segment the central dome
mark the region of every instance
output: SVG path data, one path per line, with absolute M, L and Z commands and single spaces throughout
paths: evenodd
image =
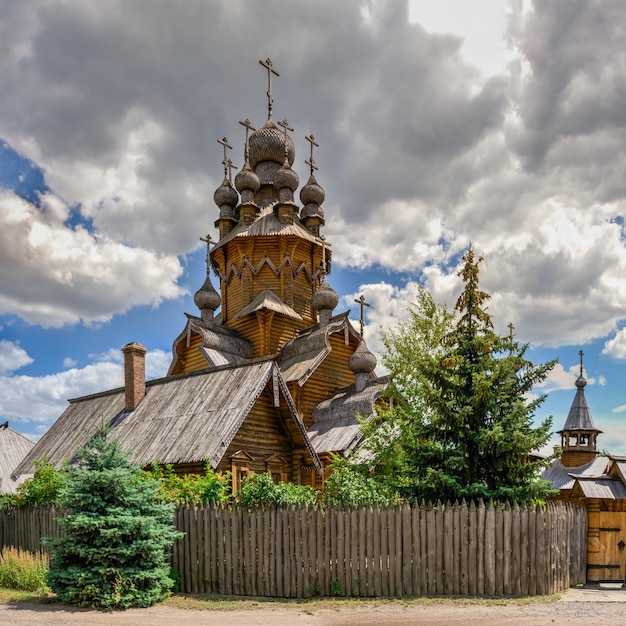
M 260 163 L 264 161 L 272 161 L 282 166 L 285 156 L 285 133 L 277 127 L 270 118 L 263 127 L 253 132 L 249 139 L 249 159 L 251 167 L 254 168 Z M 287 157 L 290 166 L 293 165 L 295 154 L 294 144 L 291 138 L 287 135 Z

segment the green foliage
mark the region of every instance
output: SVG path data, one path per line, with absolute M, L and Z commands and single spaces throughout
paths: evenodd
M 324 496 L 324 503 L 346 506 L 358 506 L 369 503 L 387 505 L 396 501 L 397 495 L 381 478 L 371 476 L 367 467 L 351 462 L 340 456 L 335 456 L 329 467 L 330 475 L 325 481 Z
M 65 483 L 67 476 L 67 465 L 64 465 L 60 470 L 56 470 L 53 464 L 44 457 L 40 460 L 35 461 L 35 471 L 32 478 L 26 479 L 22 484 L 18 486 L 16 493 L 12 494 L 7 494 L 0 499 L 0 504 L 8 504 L 19 507 L 35 504 L 54 504 L 58 503 L 61 491 Z
M 537 478 L 543 462 L 529 460 L 529 454 L 544 445 L 550 436 L 551 418 L 533 427 L 534 413 L 545 397 L 529 395 L 533 387 L 544 380 L 555 362 L 535 366 L 525 356 L 528 346 L 518 344 L 511 336 L 497 336 L 485 305 L 490 296 L 479 289 L 479 260 L 471 247 L 463 257 L 464 265 L 459 273 L 465 285 L 455 307 L 456 316 L 434 302 L 426 290 L 421 290 L 407 322 L 384 334 L 385 353 L 382 360 L 395 381 L 390 393 L 395 405 L 382 415 L 382 432 L 369 443 L 373 460 L 381 474 L 380 480 L 397 489 L 403 497 L 422 500 L 488 499 L 530 502 L 544 498 L 548 491 L 548 483 Z
M 49 567 L 47 555 L 40 553 L 33 553 L 6 546 L 0 554 L 0 587 L 10 589 L 34 592 L 47 591 L 46 578 Z
M 331 595 L 335 597 L 338 597 L 343 595 L 343 589 L 341 584 L 338 580 L 334 579 L 330 580 L 330 585 Z
M 77 465 L 70 468 L 66 485 L 62 491 L 60 503 L 68 512 L 59 522 L 64 530 L 64 537 L 46 539 L 53 550 L 48 583 L 59 599 L 70 604 L 110 609 L 149 606 L 162 599 L 168 594 L 172 584 L 166 551 L 180 534 L 172 527 L 173 505 L 159 500 L 157 482 L 144 478 L 140 469 L 128 465 L 127 458 L 116 441 L 107 439 L 106 432 L 102 431 L 91 439 L 77 454 Z
M 258 473 L 244 479 L 241 489 L 236 493 L 237 501 L 249 508 L 268 505 L 281 506 L 285 505 L 314 504 L 317 497 L 314 489 L 308 486 L 282 482 L 274 483 L 271 474 L 267 473 Z
M 171 465 L 161 466 L 157 464 L 152 465 L 144 474 L 147 479 L 157 481 L 160 498 L 164 501 L 173 503 L 177 505 L 201 505 L 225 502 L 229 497 L 230 473 L 220 474 L 214 471 L 207 461 L 205 468 L 205 475 L 190 474 L 182 476 L 176 475 Z

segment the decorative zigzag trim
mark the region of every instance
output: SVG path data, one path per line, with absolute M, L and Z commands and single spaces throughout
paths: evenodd
M 302 273 L 306 274 L 308 280 L 312 283 L 320 277 L 322 269 L 318 269 L 312 274 L 305 261 L 296 267 L 293 263 L 289 254 L 286 254 L 281 263 L 277 267 L 266 253 L 259 263 L 256 267 L 251 263 L 247 256 L 243 257 L 242 263 L 238 266 L 234 263 L 231 264 L 228 270 L 224 273 L 218 270 L 216 272 L 220 279 L 228 283 L 234 277 L 241 279 L 244 268 L 248 268 L 254 276 L 258 275 L 264 266 L 268 266 L 278 277 L 285 268 L 289 266 L 294 276 L 297 276 Z

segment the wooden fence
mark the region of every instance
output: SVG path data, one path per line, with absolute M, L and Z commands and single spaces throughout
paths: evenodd
M 442 505 L 400 506 L 389 508 L 269 508 L 250 511 L 240 507 L 184 507 L 176 510 L 175 526 L 186 535 L 173 546 L 172 565 L 181 575 L 181 592 L 244 596 L 305 597 L 316 595 L 394 597 L 428 595 L 494 596 L 550 595 L 586 580 L 586 510 L 551 502 L 545 507 L 450 504 Z M 6 509 L 0 512 L 0 545 L 13 545 L 31 550 L 39 549 L 38 537 L 58 535 L 58 525 L 50 521 L 61 511 L 39 507 L 32 509 Z

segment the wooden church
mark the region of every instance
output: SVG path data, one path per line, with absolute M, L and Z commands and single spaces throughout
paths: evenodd
M 278 75 L 269 59 L 261 62 L 268 74 L 268 120 L 256 130 L 248 120 L 240 122 L 244 136 L 243 165 L 232 181 L 233 163 L 227 154 L 231 147 L 226 138 L 219 140 L 224 150 L 224 180 L 215 192 L 217 241 L 207 235 L 207 277 L 194 298 L 198 313 L 186 315 L 186 324 L 172 346 L 173 359 L 166 377 L 145 382 L 145 348 L 136 342 L 124 346 L 125 387 L 71 400 L 68 407 L 15 470 L 16 476 L 32 472 L 34 460 L 45 457 L 59 465 L 74 454 L 104 423 L 130 454 L 131 462 L 145 466 L 153 463 L 172 464 L 178 472 L 201 472 L 207 460 L 216 471 L 231 471 L 234 492 L 247 474 L 270 471 L 274 479 L 323 487 L 325 466 L 333 453 L 349 455 L 362 441 L 358 418 L 372 418 L 389 380 L 375 377 L 376 359 L 363 340 L 363 300 L 360 332 L 352 325 L 347 312 L 334 314 L 340 298 L 328 283 L 332 257 L 321 231 L 325 223 L 324 191 L 315 178 L 314 148 L 318 146 L 313 135 L 307 136 L 309 177 L 299 192 L 300 207 L 295 200 L 300 178 L 294 169 L 295 149 L 288 121 L 273 122 L 272 76 Z M 212 286 L 212 274 L 218 279 L 219 292 Z

